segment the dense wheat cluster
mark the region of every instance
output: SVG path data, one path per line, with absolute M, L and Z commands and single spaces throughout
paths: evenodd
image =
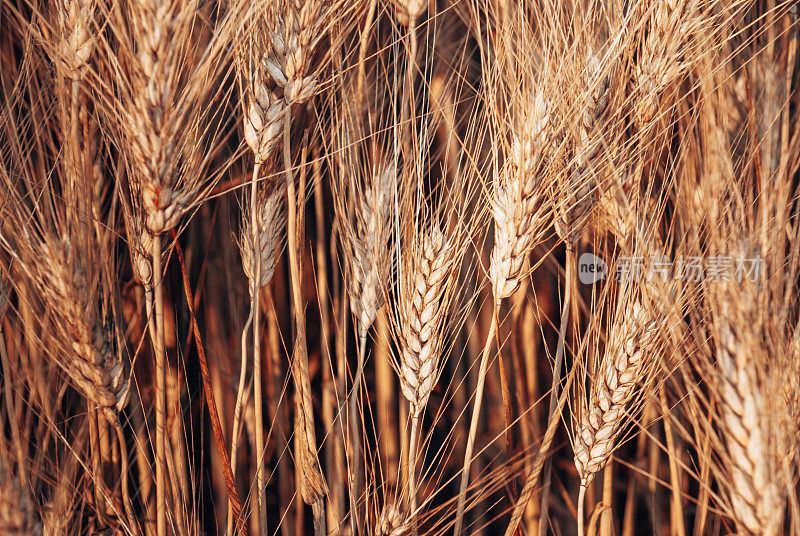
M 0 536 L 477 535 L 800 535 L 800 13 L 794 0 L 0 0 Z

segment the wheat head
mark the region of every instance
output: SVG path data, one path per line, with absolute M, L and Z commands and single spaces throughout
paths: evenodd
M 623 317 L 621 323 L 611 334 L 611 339 L 593 379 L 587 400 L 583 397 L 575 432 L 574 449 L 574 460 L 583 487 L 588 486 L 596 473 L 603 467 L 615 448 L 615 441 L 628 412 L 632 410 L 631 403 L 637 394 L 650 366 L 657 326 L 656 322 L 650 318 L 640 302 L 635 301 Z
M 455 260 L 455 250 L 437 225 L 433 224 L 425 233 L 414 250 L 407 271 L 400 276 L 406 279 L 401 290 L 399 302 L 400 332 L 402 343 L 400 363 L 400 380 L 402 392 L 411 405 L 413 414 L 418 414 L 426 404 L 437 379 L 445 318 L 445 295 L 449 281 L 448 277 Z
M 253 233 L 249 215 L 242 213 L 242 227 L 240 241 L 240 250 L 243 269 L 246 276 L 252 282 L 256 276 L 253 272 L 253 264 L 254 255 L 258 255 L 260 259 L 260 280 L 257 288 L 262 288 L 268 284 L 272 278 L 278 261 L 278 253 L 281 247 L 284 234 L 285 214 L 285 206 L 283 189 L 277 188 L 269 196 L 260 191 L 257 199 L 258 242 L 257 247 L 253 247 Z
M 548 147 L 550 114 L 548 101 L 538 92 L 531 101 L 518 132 L 512 140 L 509 163 L 495 178 L 492 184 L 491 210 L 495 226 L 495 235 L 489 271 L 494 297 L 497 302 L 511 295 L 518 286 L 526 258 L 535 246 L 542 226 L 544 210 L 542 184 L 539 167 Z

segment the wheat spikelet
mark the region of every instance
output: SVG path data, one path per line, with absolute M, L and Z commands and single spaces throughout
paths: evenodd
M 400 505 L 395 501 L 391 501 L 386 503 L 383 507 L 379 517 L 376 522 L 374 531 L 376 536 L 402 536 L 408 534 L 410 530 L 410 524 L 407 519 L 407 517 L 403 512 Z
M 400 292 L 399 307 L 400 334 L 402 338 L 402 349 L 400 363 L 400 381 L 403 394 L 410 403 L 412 414 L 419 414 L 425 406 L 437 379 L 445 316 L 443 308 L 446 304 L 445 296 L 449 275 L 455 259 L 455 251 L 439 227 L 434 223 L 425 233 L 413 249 L 408 268 L 401 276 L 405 280 Z
M 276 189 L 269 195 L 259 192 L 256 209 L 257 213 L 258 227 L 257 231 L 258 241 L 257 254 L 260 259 L 260 279 L 258 283 L 258 288 L 264 288 L 271 280 L 278 261 L 278 254 L 283 238 L 285 218 L 285 206 L 282 189 Z M 251 282 L 256 276 L 253 272 L 254 261 L 253 233 L 249 215 L 243 214 L 240 242 L 240 251 L 244 273 Z M 252 293 L 252 285 L 250 287 Z
M 650 319 L 641 304 L 637 300 L 621 319 L 622 325 L 611 333 L 611 340 L 592 382 L 588 400 L 583 399 L 575 432 L 574 451 L 574 460 L 583 487 L 587 487 L 596 473 L 603 467 L 615 448 L 615 441 L 627 413 L 651 364 L 651 356 L 658 323 Z
M 599 121 L 608 106 L 611 94 L 611 85 L 615 69 L 606 70 L 593 50 L 589 49 L 585 62 L 584 77 L 585 90 L 581 97 L 582 110 L 577 139 L 573 141 L 575 158 L 572 169 L 567 171 L 566 179 L 559 187 L 559 201 L 556 206 L 556 214 L 555 229 L 559 236 L 571 249 L 581 234 L 597 201 L 596 183 L 593 176 L 592 161 L 597 154 L 602 141 L 602 134 Z
M 260 84 L 248 98 L 249 103 L 244 115 L 244 135 L 247 143 L 255 155 L 257 164 L 263 163 L 279 146 L 281 140 L 283 115 L 285 111 L 285 105 L 282 99 L 274 98 L 264 85 Z
M 392 3 L 395 8 L 395 12 L 398 22 L 405 27 L 413 27 L 416 21 L 426 10 L 428 2 L 425 0 L 392 0 Z
M 286 105 L 283 98 L 276 97 L 267 85 L 271 77 L 271 67 L 274 61 L 270 56 L 264 35 L 270 35 L 267 25 L 262 17 L 258 17 L 250 28 L 250 35 L 245 41 L 245 52 L 237 57 L 236 66 L 242 88 L 243 97 L 242 101 L 244 121 L 244 139 L 254 154 L 256 166 L 262 164 L 279 146 L 281 139 L 283 120 Z
M 304 103 L 312 97 L 317 90 L 318 80 L 311 63 L 313 53 L 318 43 L 324 35 L 324 27 L 328 17 L 328 6 L 317 0 L 302 1 L 292 0 L 287 6 L 268 18 L 271 26 L 269 32 L 272 53 L 267 57 L 265 66 L 275 83 L 283 89 L 283 97 L 287 105 Z
M 55 46 L 57 50 L 57 56 L 63 66 L 63 74 L 73 80 L 80 80 L 85 74 L 88 68 L 88 64 L 95 42 L 95 37 L 92 27 L 96 5 L 95 0 L 59 0 L 52 6 L 56 10 L 55 31 L 59 33 Z
M 102 411 L 109 423 L 118 424 L 117 413 L 127 405 L 130 386 L 129 378 L 125 378 L 123 365 L 119 355 L 115 352 L 110 320 L 102 323 L 95 308 L 93 291 L 89 287 L 86 268 L 81 264 L 83 255 L 72 246 L 68 239 L 54 239 L 35 245 L 31 239 L 26 247 L 29 258 L 17 257 L 26 278 L 18 284 L 30 285 L 38 291 L 46 306 L 59 313 L 57 345 L 49 350 L 85 397 L 95 403 Z
M 643 128 L 662 111 L 661 100 L 663 92 L 687 70 L 689 64 L 683 56 L 692 35 L 704 22 L 702 17 L 697 16 L 695 3 L 691 0 L 687 2 L 664 1 L 655 3 L 646 15 L 647 20 L 642 30 L 648 33 L 641 41 L 641 50 L 633 71 L 632 80 L 635 99 L 634 106 L 634 119 L 638 128 Z
M 128 230 L 128 244 L 132 267 L 134 275 L 141 285 L 146 289 L 152 289 L 153 283 L 152 254 L 152 237 L 149 232 L 145 231 L 142 225 L 136 225 L 132 219 L 126 218 L 126 226 Z
M 535 246 L 542 226 L 543 196 L 539 166 L 548 145 L 550 116 L 548 103 L 541 94 L 537 94 L 531 101 L 519 132 L 512 140 L 510 162 L 495 179 L 492 184 L 491 209 L 495 225 L 495 236 L 489 272 L 495 300 L 499 301 L 511 295 L 518 286 L 526 258 Z

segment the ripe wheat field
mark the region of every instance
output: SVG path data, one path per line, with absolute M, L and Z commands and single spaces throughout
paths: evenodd
M 0 536 L 317 536 L 526 535 L 633 536 L 800 535 L 800 62 L 800 14 L 795 1 L 778 0 L 0 0 Z

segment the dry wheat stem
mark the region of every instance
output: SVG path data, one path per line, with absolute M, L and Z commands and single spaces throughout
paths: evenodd
M 465 458 L 461 476 L 456 517 L 454 528 L 454 536 L 460 536 L 462 527 L 466 496 L 469 480 L 469 475 L 476 436 L 479 416 L 482 403 L 485 380 L 488 364 L 488 359 L 493 339 L 497 329 L 498 315 L 498 307 L 495 303 L 491 324 L 484 346 L 478 373 L 478 378 L 469 431 L 465 452 Z
M 156 467 L 156 523 L 158 536 L 166 536 L 167 532 L 166 517 L 167 510 L 166 495 L 166 407 L 166 357 L 164 341 L 164 312 L 161 257 L 161 235 L 155 234 L 152 238 L 152 258 L 154 289 L 154 300 L 156 333 L 153 341 L 156 358 L 156 445 L 155 449 Z
M 259 531 L 266 532 L 267 522 L 266 500 L 262 497 L 266 489 L 267 480 L 264 453 L 264 446 L 263 401 L 260 334 L 260 313 L 259 300 L 260 294 L 257 286 L 260 281 L 262 272 L 262 266 L 259 260 L 254 260 L 255 269 L 253 283 L 252 281 L 251 310 L 253 314 L 253 321 L 252 325 L 254 366 L 253 373 L 253 391 L 255 410 L 256 474 L 256 506 L 259 522 Z M 256 218 L 255 198 L 254 198 L 252 210 L 254 219 Z M 253 233 L 257 233 L 255 226 Z M 254 255 L 254 259 L 259 257 Z
M 510 522 L 505 532 L 505 536 L 513 536 L 517 531 L 518 527 L 528 503 L 532 497 L 542 470 L 546 459 L 549 459 L 549 449 L 561 419 L 553 419 L 549 422 L 530 473 L 527 478 L 513 511 Z M 576 368 L 573 366 L 572 370 L 567 376 L 564 388 L 558 401 L 556 409 L 556 414 L 561 414 L 566 404 L 570 390 L 571 385 L 575 375 Z
M 555 414 L 559 393 L 560 379 L 565 350 L 566 334 L 569 319 L 573 281 L 574 250 L 568 245 L 566 254 L 565 281 L 565 292 L 561 315 L 558 341 L 554 364 L 548 411 L 548 422 L 559 419 Z M 549 492 L 551 480 L 552 461 L 550 457 L 545 461 L 544 470 L 544 480 L 541 492 L 540 519 L 546 520 L 549 507 Z M 539 526 L 548 526 L 546 521 Z
M 302 276 L 301 259 L 303 243 L 302 239 L 304 222 L 303 211 L 298 211 L 298 199 L 304 200 L 304 185 L 301 181 L 301 189 L 296 188 L 292 170 L 290 131 L 291 121 L 291 109 L 287 108 L 284 115 L 283 138 L 283 162 L 287 188 L 289 260 L 291 279 L 291 290 L 296 330 L 292 367 L 296 393 L 295 426 L 295 455 L 302 476 L 299 484 L 300 492 L 304 502 L 311 505 L 314 513 L 314 528 L 315 536 L 323 536 L 326 532 L 325 525 L 324 498 L 327 493 L 327 487 L 318 461 L 313 413 L 306 341 L 305 310 L 302 291 Z

